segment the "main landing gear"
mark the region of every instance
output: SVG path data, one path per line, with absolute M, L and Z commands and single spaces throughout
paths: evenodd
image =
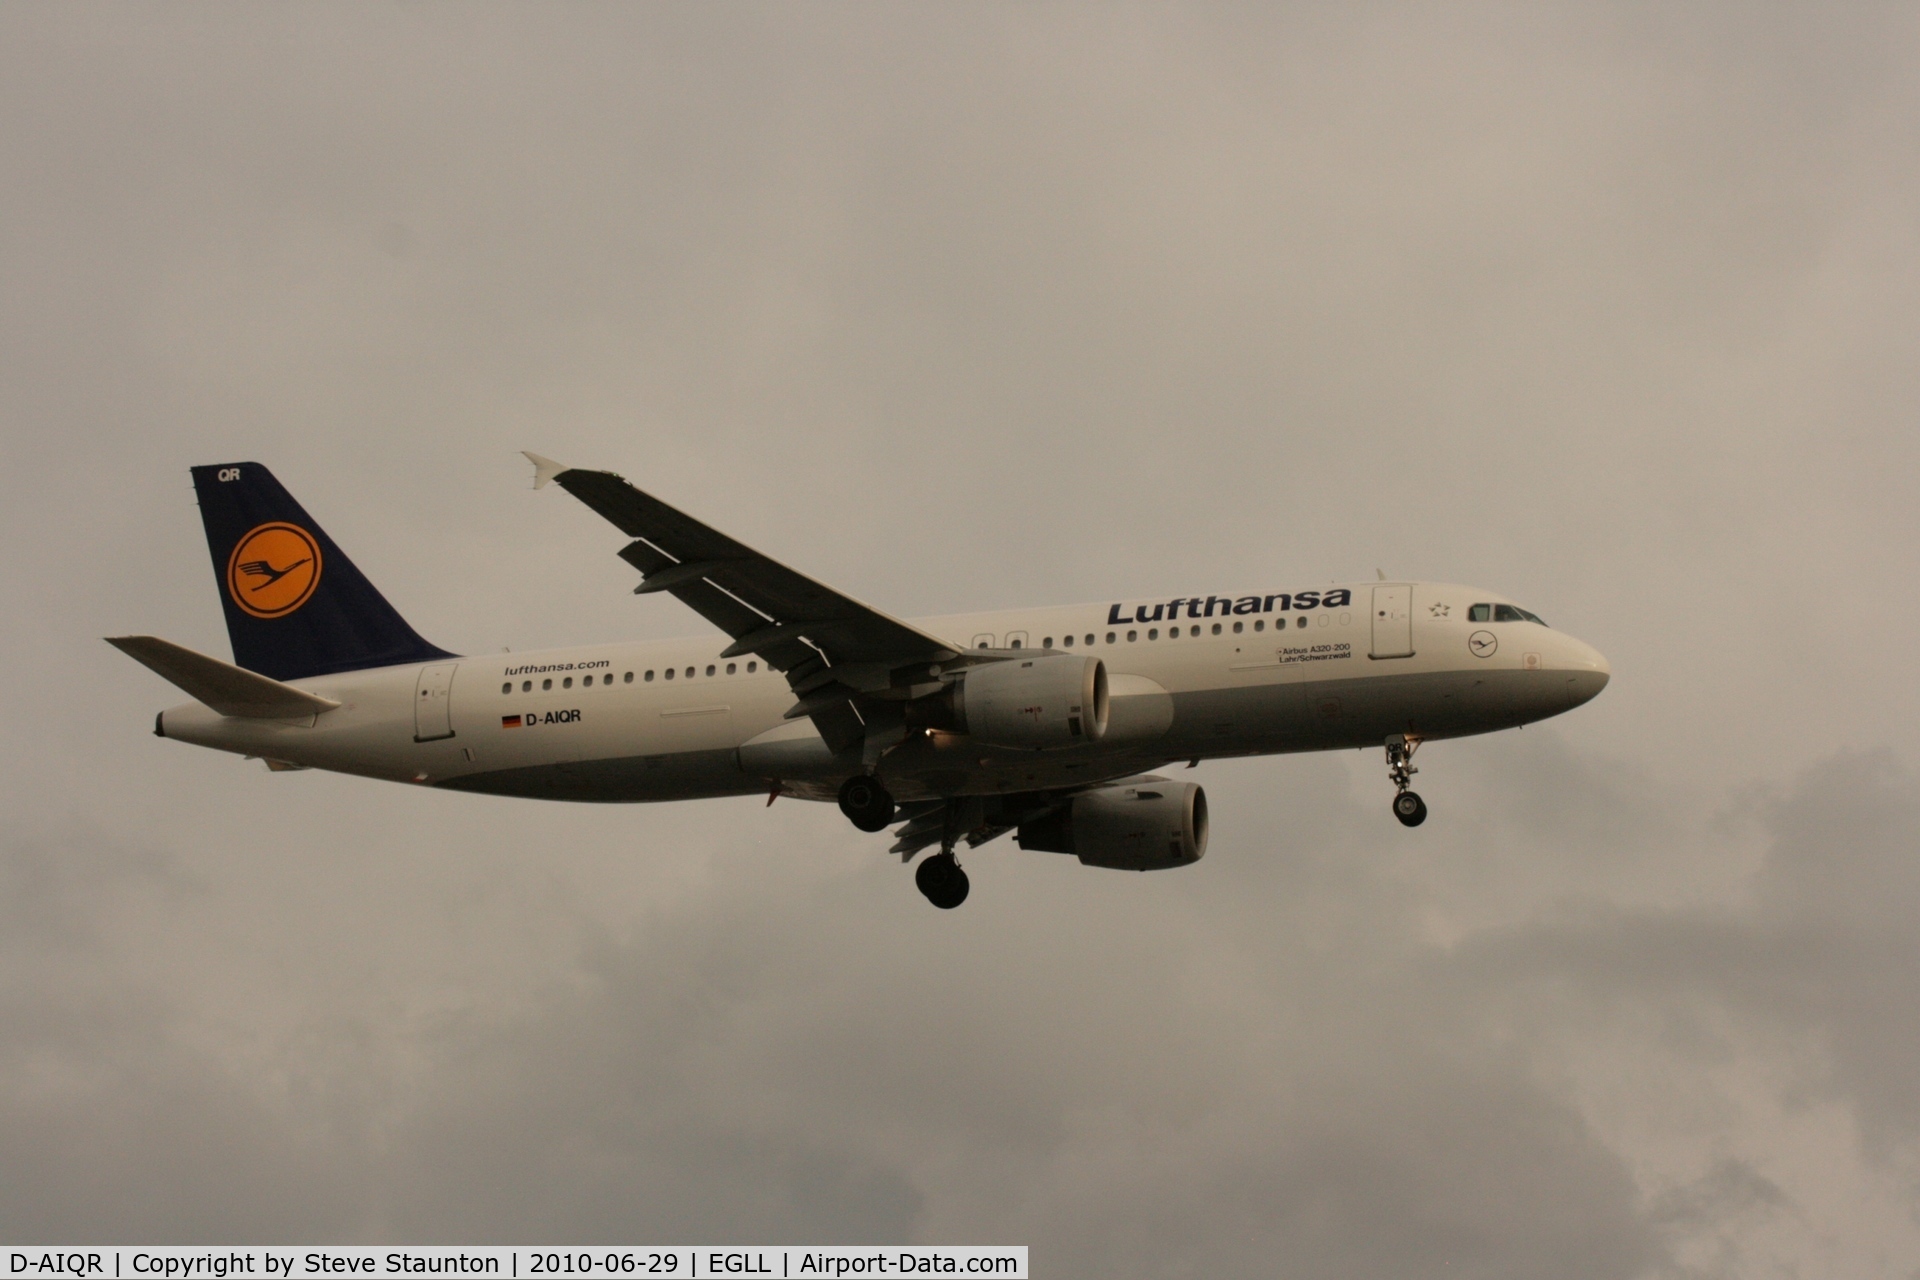
M 934 906 L 943 910 L 953 910 L 965 901 L 970 891 L 970 882 L 966 872 L 960 867 L 951 851 L 943 851 L 922 861 L 915 873 L 916 885 Z
M 922 894 L 936 907 L 948 911 L 961 905 L 970 894 L 970 879 L 953 854 L 953 846 L 964 831 L 955 804 L 949 803 L 930 814 L 923 810 L 915 825 L 937 814 L 944 829 L 940 852 L 922 860 L 915 873 L 916 884 Z M 864 832 L 879 832 L 898 816 L 895 801 L 875 776 L 858 774 L 844 781 L 838 797 L 841 809 L 855 826 Z M 899 851 L 904 845 L 908 858 L 927 841 L 913 842 L 914 824 L 909 825 Z
M 1396 818 L 1406 827 L 1418 827 L 1427 817 L 1427 807 L 1419 795 L 1409 789 L 1410 777 L 1419 771 L 1411 765 L 1411 759 L 1422 740 L 1418 735 L 1392 735 L 1385 740 L 1385 747 L 1389 777 L 1396 787 L 1396 794 L 1391 807 Z
M 894 820 L 896 809 L 894 799 L 875 777 L 865 775 L 857 775 L 848 779 L 840 789 L 839 804 L 843 812 L 859 830 L 870 833 L 881 831 Z

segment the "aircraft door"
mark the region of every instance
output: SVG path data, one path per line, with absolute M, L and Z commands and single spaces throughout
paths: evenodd
M 441 664 L 423 667 L 418 677 L 414 704 L 416 728 L 415 742 L 423 742 L 454 737 L 450 716 L 450 688 L 458 664 Z
M 1381 584 L 1372 588 L 1371 657 L 1377 659 L 1413 656 L 1411 632 L 1411 586 L 1406 584 Z

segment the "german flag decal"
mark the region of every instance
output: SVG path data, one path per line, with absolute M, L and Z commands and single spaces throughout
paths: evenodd
M 510 715 L 508 716 L 503 716 L 501 722 L 502 728 L 522 727 L 522 717 L 519 715 Z

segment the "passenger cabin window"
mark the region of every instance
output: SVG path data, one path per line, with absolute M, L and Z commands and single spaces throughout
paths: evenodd
M 1093 645 L 1096 641 L 1095 635 L 1090 633 L 1085 636 L 1084 644 Z
M 747 672 L 750 674 L 757 672 L 757 661 L 750 661 L 747 665 Z
M 731 675 L 736 674 L 737 668 L 737 664 L 729 662 L 726 667 L 726 674 Z
M 705 675 L 708 677 L 713 677 L 716 673 L 716 669 L 715 665 L 709 664 L 705 669 Z
M 629 671 L 624 673 L 623 682 L 629 684 L 634 681 L 634 673 Z
M 1063 637 L 1063 646 L 1069 648 L 1074 647 L 1075 641 L 1075 637 L 1070 635 Z
M 523 692 L 531 692 L 532 683 L 530 680 L 522 681 L 521 690 Z
M 655 672 L 650 669 L 644 672 L 644 681 L 649 682 L 653 681 L 655 678 Z
M 547 678 L 542 680 L 542 687 L 543 691 L 551 691 L 553 682 L 551 678 Z
M 676 678 L 676 671 L 672 668 L 667 668 L 664 672 L 665 679 L 672 680 Z

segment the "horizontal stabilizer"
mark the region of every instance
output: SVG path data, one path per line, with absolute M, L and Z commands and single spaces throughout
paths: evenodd
M 338 707 L 338 703 L 153 636 L 106 637 L 114 646 L 223 716 L 261 719 L 288 719 L 312 716 Z

